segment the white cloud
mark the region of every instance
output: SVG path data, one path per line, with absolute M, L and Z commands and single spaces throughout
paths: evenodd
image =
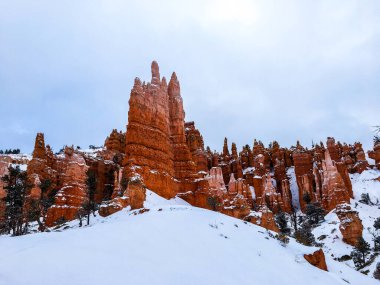
M 365 145 L 370 146 L 371 136 L 369 126 L 379 124 L 378 112 L 380 105 L 378 98 L 380 67 L 380 3 L 376 1 L 252 1 L 246 0 L 174 1 L 122 0 L 104 1 L 36 1 L 16 0 L 0 2 L 0 97 L 3 106 L 18 106 L 13 108 L 5 108 L 1 116 L 3 124 L 11 126 L 16 117 L 24 129 L 25 142 L 3 130 L 0 148 L 17 146 L 29 150 L 33 145 L 33 132 L 44 130 L 51 143 L 57 148 L 69 142 L 84 145 L 101 143 L 113 127 L 124 128 L 127 121 L 128 96 L 135 76 L 150 80 L 150 60 L 159 60 L 162 75 L 170 76 L 171 71 L 176 70 L 180 80 L 188 119 L 194 119 L 212 148 L 220 149 L 225 135 L 240 144 L 252 143 L 254 137 L 268 141 L 276 139 L 287 146 L 299 139 L 310 145 L 311 140 L 325 140 L 326 135 L 334 135 L 349 142 L 361 139 Z

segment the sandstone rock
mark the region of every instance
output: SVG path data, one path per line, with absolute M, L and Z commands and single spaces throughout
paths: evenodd
M 262 205 L 266 205 L 273 213 L 276 213 L 283 209 L 284 207 L 281 195 L 280 193 L 277 193 L 276 188 L 273 183 L 272 180 L 270 173 L 268 173 L 262 178 L 263 180 L 263 185 L 264 189 L 262 199 Z
M 128 124 L 127 129 L 126 138 L 125 177 L 131 178 L 131 174 L 135 171 L 142 177 L 147 188 L 166 198 L 172 198 L 179 192 L 190 189 L 195 190 L 196 186 L 193 182 L 196 177 L 196 165 L 192 159 L 192 155 L 186 142 L 184 123 L 184 115 L 182 99 L 180 95 L 180 86 L 174 72 L 168 86 L 164 77 L 161 81 L 157 62 L 152 62 L 152 77 L 151 84 L 141 84 L 140 80 L 136 79 L 131 94 L 129 102 Z
M 380 171 L 380 141 L 374 144 L 373 150 L 368 152 L 369 157 L 374 160 L 375 160 L 375 165 Z
M 260 226 L 266 229 L 271 230 L 276 232 L 280 232 L 279 231 L 277 224 L 276 224 L 273 212 L 265 206 L 261 206 L 257 212 L 255 212 L 251 213 L 250 216 L 246 217 L 245 221 L 246 220 L 252 223 Z
M 119 132 L 118 133 L 117 129 L 113 129 L 111 133 L 106 139 L 104 145 L 105 146 L 107 150 L 123 153 L 124 153 L 125 149 L 125 138 L 126 134 L 121 131 Z
M 143 208 L 144 206 L 144 202 L 146 199 L 146 189 L 138 175 L 129 181 L 127 191 L 126 190 L 128 196 L 130 205 L 132 210 L 137 209 Z
M 292 202 L 292 196 L 290 188 L 290 184 L 288 179 L 283 179 L 281 182 L 281 190 L 283 206 L 282 207 L 282 211 L 289 213 L 290 213 L 293 211 Z
M 363 226 L 360 218 L 359 217 L 358 212 L 352 209 L 350 205 L 346 204 L 341 204 L 336 207 L 335 212 L 340 220 L 340 224 L 339 228 L 343 236 L 343 241 L 350 245 L 355 246 L 358 241 L 358 239 L 362 237 Z
M 304 257 L 310 264 L 322 270 L 327 271 L 328 271 L 324 253 L 322 249 L 320 249 L 311 254 L 305 254 Z
M 122 210 L 123 209 L 128 206 L 129 202 L 127 197 L 116 197 L 110 201 L 108 201 L 101 205 L 99 209 L 99 215 L 103 217 L 106 217 L 115 213 Z
M 74 152 L 73 147 L 66 147 L 64 156 L 58 162 L 58 167 L 61 179 L 62 179 L 61 187 L 55 196 L 55 202 L 53 206 L 48 209 L 46 220 L 46 225 L 49 227 L 54 225 L 59 221 L 69 221 L 77 218 L 78 212 L 81 209 L 87 198 L 87 192 L 85 182 L 87 177 L 86 174 L 88 167 L 85 162 L 85 159 L 80 155 Z
M 228 157 L 229 159 L 230 153 L 228 147 L 228 142 L 227 138 L 224 139 L 223 152 L 223 156 L 224 158 Z
M 294 151 L 293 156 L 294 166 L 297 183 L 298 188 L 299 192 L 301 210 L 305 210 L 306 204 L 303 198 L 308 192 L 312 201 L 315 201 L 314 192 L 312 185 L 313 185 L 313 165 L 312 156 L 309 152 L 304 150 L 302 146 L 298 142 L 297 149 Z
M 185 128 L 186 142 L 192 155 L 192 160 L 196 163 L 196 172 L 207 172 L 209 168 L 208 155 L 211 161 L 211 150 L 210 153 L 205 152 L 203 138 L 198 129 L 195 128 L 194 122 L 185 122 Z M 211 166 L 210 162 L 210 167 L 219 165 L 217 163 Z
M 328 137 L 327 140 L 327 149 L 329 152 L 332 160 L 333 160 L 336 162 L 341 161 L 341 150 L 339 146 L 335 143 L 335 139 L 331 137 Z
M 350 195 L 349 191 L 346 186 L 342 177 L 337 169 L 336 162 L 331 159 L 330 155 L 328 150 L 326 150 L 325 155 L 325 159 L 322 164 L 323 168 L 323 174 L 322 197 L 322 204 L 327 211 L 328 212 L 334 209 L 338 204 L 349 203 L 350 199 Z

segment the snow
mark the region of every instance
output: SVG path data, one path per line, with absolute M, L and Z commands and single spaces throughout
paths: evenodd
M 294 209 L 299 210 L 300 208 L 299 192 L 296 179 L 294 167 L 289 167 L 287 170 L 287 175 L 289 178 L 290 185 L 290 189 L 292 196 L 292 204 L 294 208 Z
M 280 284 L 284 285 L 305 284 L 311 285 L 360 284 L 377 284 L 377 280 L 371 279 L 328 257 L 327 261 L 330 272 L 323 271 L 309 264 L 302 256 L 306 253 L 312 253 L 316 248 L 303 246 L 290 239 L 290 243 L 285 247 L 272 237 L 261 227 L 215 212 L 193 207 L 178 198 L 167 200 L 148 190 L 144 206 L 150 210 L 142 214 L 126 209 L 106 218 L 97 217 L 92 219 L 90 227 L 77 228 L 78 221 L 69 222 L 71 228 L 57 232 L 40 233 L 17 237 L 0 236 L 0 285 L 82 284 L 114 284 L 159 284 L 204 285 L 217 284 L 221 285 L 242 284 Z
M 380 181 L 374 180 L 380 176 L 380 171 L 375 169 L 369 169 L 360 174 L 350 174 L 350 178 L 352 183 L 353 189 L 354 199 L 351 199 L 351 207 L 358 212 L 363 225 L 363 237 L 373 248 L 373 238 L 369 230 L 373 231 L 373 224 L 376 218 L 380 217 L 380 210 L 378 205 L 366 205 L 359 202 L 362 193 L 368 193 L 371 200 L 375 203 L 380 200 Z M 314 235 L 319 242 L 323 243 L 323 249 L 326 255 L 329 255 L 334 258 L 338 258 L 344 255 L 349 255 L 354 248 L 342 241 L 342 235 L 339 229 L 340 222 L 336 214 L 332 211 L 325 216 L 325 221 L 320 226 L 313 230 Z M 372 276 L 374 270 L 377 262 L 380 262 L 380 257 L 377 257 L 371 265 L 362 269 L 362 271 L 369 270 L 368 276 Z M 352 260 L 342 262 L 345 266 L 355 268 Z M 325 234 L 326 236 L 322 241 L 317 239 Z

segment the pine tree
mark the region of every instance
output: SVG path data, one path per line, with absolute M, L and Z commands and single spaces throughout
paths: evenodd
M 87 174 L 86 184 L 87 186 L 87 193 L 88 197 L 87 201 L 84 206 L 84 211 L 87 218 L 87 225 L 89 225 L 90 221 L 90 216 L 92 212 L 95 216 L 96 207 L 95 198 L 95 194 L 97 185 L 97 181 L 96 174 L 93 170 L 88 170 L 86 174 Z M 81 220 L 80 218 L 80 222 L 81 224 Z
M 304 193 L 304 194 L 302 198 L 305 203 L 308 204 L 311 202 L 311 198 L 309 193 L 308 192 Z
M 288 235 L 290 232 L 290 228 L 288 227 L 287 218 L 284 212 L 280 211 L 276 216 L 275 219 L 280 231 L 280 233 L 285 234 L 283 235 Z
M 373 274 L 373 277 L 378 280 L 380 280 L 380 262 L 376 264 L 376 268 Z
M 50 179 L 43 179 L 39 185 L 38 185 L 41 190 L 40 198 L 39 203 L 39 216 L 37 220 L 39 227 L 40 230 L 43 231 L 45 230 L 45 226 L 46 216 L 48 210 L 54 203 L 56 191 L 55 189 L 51 189 L 52 187 L 52 183 Z
M 311 246 L 315 244 L 315 238 L 312 232 L 312 230 L 311 225 L 307 222 L 305 222 L 302 226 L 302 227 L 298 229 L 299 230 L 295 233 L 295 237 L 298 242 L 307 246 Z
M 380 229 L 380 217 L 376 219 L 373 226 L 374 226 L 375 229 L 378 230 Z
M 27 183 L 27 175 L 25 171 L 21 171 L 19 165 L 14 168 L 11 165 L 8 169 L 9 174 L 5 175 L 2 179 L 5 184 L 4 190 L 5 188 L 7 195 L 5 199 L 6 203 L 6 220 L 5 229 L 7 233 L 11 233 L 16 236 L 21 235 L 26 233 L 27 229 L 27 224 L 29 216 L 29 213 L 24 213 L 23 209 L 25 200 L 26 192 L 33 186 Z
M 370 244 L 367 242 L 361 237 L 358 241 L 354 249 L 351 253 L 352 258 L 357 269 L 361 268 L 364 265 L 366 261 L 366 257 L 370 252 Z
M 325 212 L 323 208 L 321 207 L 320 203 L 310 203 L 306 205 L 305 213 L 307 217 L 307 218 L 311 224 L 311 225 L 315 225 L 324 220 L 324 216 Z

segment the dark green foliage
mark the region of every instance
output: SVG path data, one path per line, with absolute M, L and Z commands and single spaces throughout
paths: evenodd
M 29 185 L 27 181 L 27 176 L 26 172 L 20 170 L 19 165 L 14 168 L 11 166 L 8 168 L 9 174 L 5 175 L 2 179 L 5 185 L 4 189 L 6 190 L 7 194 L 5 200 L 6 204 L 5 223 L 3 226 L 3 231 L 7 233 L 11 233 L 16 236 L 26 234 L 28 227 L 28 218 L 29 213 L 24 213 L 23 208 L 27 191 L 33 186 Z
M 374 225 L 373 225 L 376 230 L 379 230 L 380 228 L 380 218 L 377 218 L 374 223 Z
M 375 235 L 373 239 L 374 243 L 374 249 L 375 251 L 379 251 L 380 249 L 380 236 Z
M 87 218 L 87 225 L 89 225 L 91 212 L 92 213 L 94 214 L 97 208 L 97 206 L 95 202 L 95 194 L 97 186 L 97 179 L 96 174 L 93 170 L 88 170 L 86 174 L 87 174 L 86 184 L 87 186 L 87 194 L 88 196 L 85 204 L 84 205 L 84 211 Z M 82 213 L 79 213 L 80 219 L 80 226 L 82 223 L 82 219 L 81 221 Z
M 52 189 L 52 183 L 50 179 L 43 179 L 39 185 L 39 187 L 41 190 L 41 194 L 39 204 L 39 215 L 36 220 L 39 224 L 39 229 L 44 232 L 45 226 L 46 215 L 48 210 L 54 203 L 55 199 L 55 195 L 58 191 L 56 189 Z M 42 222 L 41 220 L 42 217 Z
M 276 215 L 275 220 L 279 228 L 281 234 L 288 235 L 290 232 L 290 228 L 288 227 L 287 218 L 284 212 L 281 211 Z
M 352 258 L 354 262 L 356 268 L 359 269 L 364 265 L 366 261 L 366 257 L 370 252 L 370 244 L 367 242 L 362 238 L 360 238 L 357 243 L 354 249 L 351 253 Z
M 361 199 L 358 201 L 360 202 L 367 205 L 373 205 L 373 204 L 368 193 L 362 193 L 361 195 Z
M 324 220 L 325 211 L 324 210 L 321 206 L 320 203 L 310 203 L 306 205 L 305 213 L 307 217 L 307 218 L 311 225 L 317 225 L 319 222 Z
M 211 208 L 214 211 L 216 211 L 217 205 L 217 201 L 215 197 L 210 196 L 210 197 L 207 198 L 207 203 Z
M 311 202 L 311 198 L 309 193 L 307 192 L 305 193 L 304 193 L 303 197 L 302 197 L 304 202 L 307 204 L 309 204 Z
M 377 263 L 376 266 L 376 268 L 373 274 L 373 277 L 378 280 L 380 280 L 380 263 Z
M 6 149 L 5 151 L 1 150 L 0 149 L 0 154 L 20 154 L 20 149 Z
M 312 232 L 312 229 L 310 225 L 306 222 L 302 225 L 302 227 L 298 229 L 295 233 L 295 237 L 298 242 L 307 246 L 311 246 L 315 244 L 315 238 Z
M 110 200 L 114 189 L 114 182 L 115 178 L 114 173 L 114 169 L 110 169 L 107 173 L 106 171 L 106 182 L 104 192 L 104 200 L 106 201 Z

